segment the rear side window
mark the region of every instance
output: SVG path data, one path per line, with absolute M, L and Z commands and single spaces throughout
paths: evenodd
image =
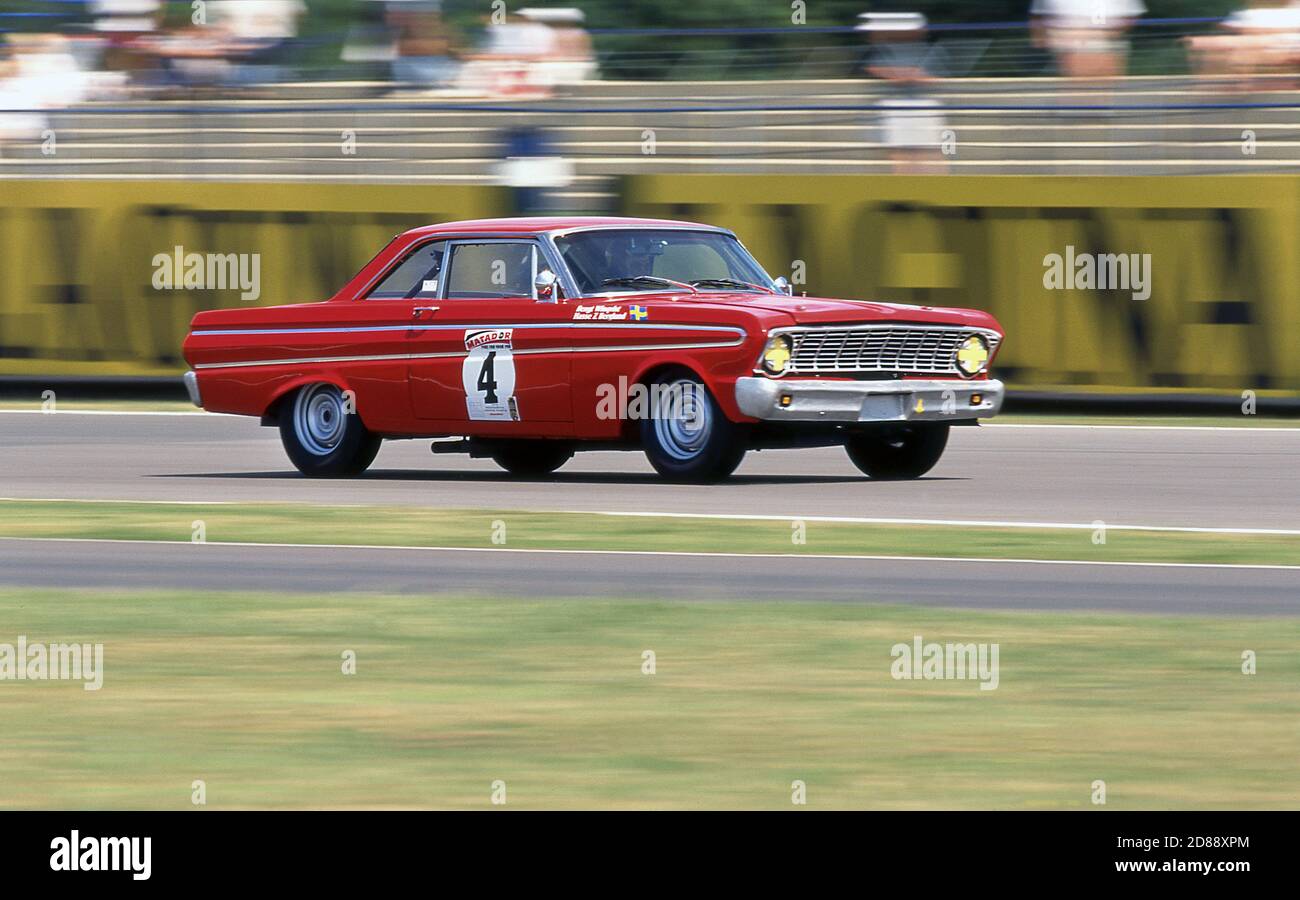
M 446 241 L 436 241 L 418 247 L 384 277 L 376 287 L 367 295 L 368 299 L 432 298 L 437 295 L 445 257 Z

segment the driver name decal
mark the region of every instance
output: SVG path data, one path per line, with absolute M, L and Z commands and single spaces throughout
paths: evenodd
M 594 305 L 580 305 L 575 308 L 573 316 L 574 321 L 590 320 L 607 321 L 625 321 L 629 315 L 627 309 L 617 304 L 596 304 Z

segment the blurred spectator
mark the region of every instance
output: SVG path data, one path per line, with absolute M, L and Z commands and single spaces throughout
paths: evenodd
M 136 35 L 151 32 L 155 30 L 162 6 L 161 0 L 89 0 L 87 6 L 93 19 L 92 30 L 105 34 L 115 34 Z
M 585 19 L 584 13 L 577 8 L 537 9 L 526 8 L 519 10 L 519 16 L 550 28 L 550 44 L 546 57 L 542 62 L 545 82 L 552 87 L 576 84 L 595 78 L 597 71 L 596 63 L 590 37 L 582 25 Z
M 303 0 L 208 0 L 209 14 L 208 26 L 220 29 L 223 34 L 231 67 L 225 80 L 238 84 L 261 83 L 283 81 L 287 76 L 286 55 L 297 35 L 298 19 L 308 10 Z
M 360 0 L 357 14 L 350 22 L 341 52 L 342 62 L 381 67 L 384 72 L 391 73 L 392 66 L 397 57 L 396 43 L 388 17 L 386 0 Z
M 1216 34 L 1188 37 L 1187 43 L 1193 66 L 1199 74 L 1242 76 L 1275 73 L 1295 73 L 1300 70 L 1300 3 L 1294 2 L 1286 5 L 1256 4 L 1235 12 L 1225 18 Z M 1236 86 L 1250 88 L 1249 82 L 1243 81 Z
M 72 39 L 60 34 L 10 34 L 0 56 L 0 142 L 36 141 L 49 123 L 43 110 L 62 108 L 78 103 L 120 84 L 123 77 L 87 71 L 79 62 Z
M 1142 0 L 1034 0 L 1031 9 L 1031 29 L 1035 45 L 1049 49 L 1055 56 L 1059 71 L 1067 77 L 1090 78 L 1108 78 L 1120 76 L 1126 73 L 1128 46 L 1127 33 L 1133 22 L 1147 11 Z
M 946 169 L 946 159 L 940 151 L 944 120 L 939 102 L 927 95 L 928 86 L 935 81 L 941 68 L 940 51 L 926 41 L 927 20 L 921 13 L 862 13 L 856 30 L 867 35 L 869 43 L 864 65 L 866 75 L 884 80 L 886 97 L 878 103 L 881 141 L 887 148 L 896 173 L 938 173 Z
M 399 0 L 387 4 L 386 21 L 392 30 L 395 48 L 392 70 L 394 80 L 413 87 L 432 88 L 442 87 L 453 82 L 459 70 L 451 34 L 442 17 L 441 0 Z
M 533 215 L 554 211 L 554 191 L 571 185 L 574 173 L 572 162 L 552 152 L 544 133 L 540 128 L 527 125 L 508 130 L 505 135 L 504 157 L 495 168 L 498 183 L 510 187 L 516 214 Z
M 205 10 L 206 18 L 200 22 L 183 28 L 137 38 L 131 45 L 138 53 L 151 55 L 159 65 L 165 84 L 175 87 L 198 88 L 223 85 L 244 86 L 286 80 L 289 72 L 286 57 L 296 39 L 298 18 L 307 11 L 303 0 L 208 0 Z
M 513 13 L 501 24 L 488 25 L 485 31 L 485 45 L 469 60 L 459 86 L 473 92 L 505 95 L 548 96 L 557 88 L 581 83 L 596 77 L 596 64 L 589 36 L 583 28 L 584 14 L 577 8 L 524 8 Z
M 106 41 L 103 53 L 103 67 L 115 71 L 135 71 L 152 64 L 139 56 L 135 51 L 135 43 L 139 38 L 153 34 L 156 30 L 162 14 L 163 3 L 159 0 L 89 0 L 87 7 L 92 18 L 91 29 Z

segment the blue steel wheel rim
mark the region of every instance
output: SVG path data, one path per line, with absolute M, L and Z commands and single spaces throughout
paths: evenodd
M 713 410 L 705 388 L 691 379 L 680 379 L 665 386 L 666 390 L 661 391 L 662 399 L 655 414 L 654 425 L 657 442 L 666 455 L 678 462 L 688 462 L 698 457 L 705 447 L 712 430 Z
M 346 415 L 342 393 L 334 385 L 318 384 L 305 388 L 299 392 L 295 400 L 293 420 L 295 435 L 306 450 L 316 456 L 327 456 L 334 451 L 342 439 L 346 429 Z

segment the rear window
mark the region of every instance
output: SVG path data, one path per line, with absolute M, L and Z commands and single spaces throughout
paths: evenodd
M 371 299 L 395 299 L 432 297 L 437 294 L 446 248 L 446 241 L 436 241 L 418 247 L 384 277 L 380 282 L 367 296 Z

